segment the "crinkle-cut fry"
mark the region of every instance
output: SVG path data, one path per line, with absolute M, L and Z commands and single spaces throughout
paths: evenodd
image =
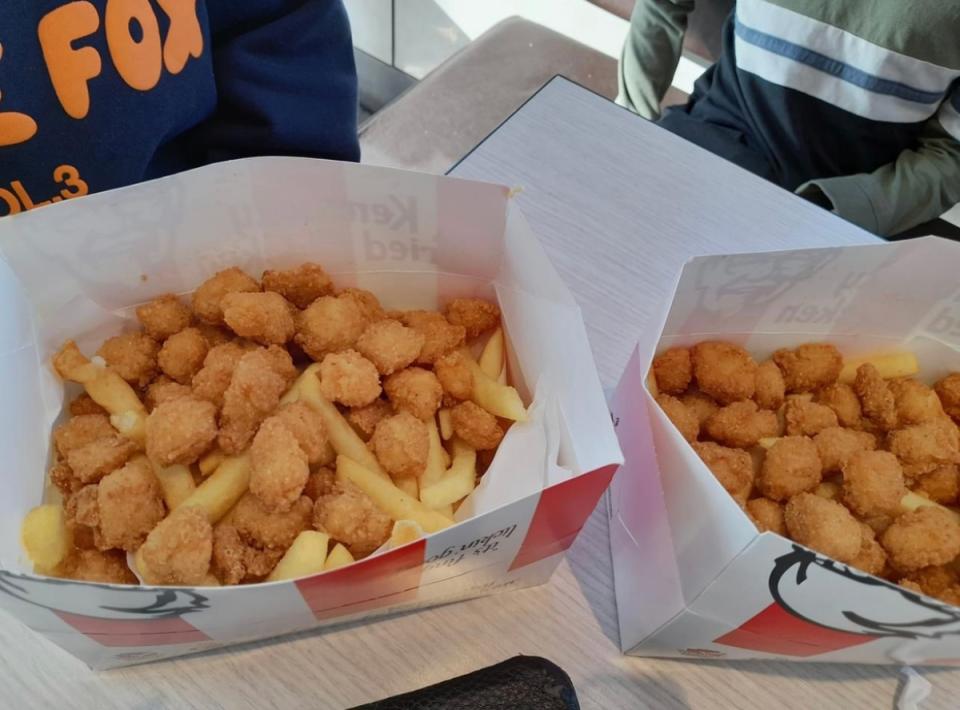
M 434 510 L 440 509 L 462 499 L 471 493 L 476 486 L 476 467 L 477 455 L 475 450 L 467 446 L 456 437 L 453 441 L 453 462 L 440 481 L 427 488 L 422 489 L 420 494 L 421 500 L 426 506 Z
M 769 450 L 779 439 L 781 437 L 766 437 L 758 439 L 758 445 L 765 449 Z
M 427 423 L 429 439 L 429 446 L 426 466 L 419 479 L 420 490 L 436 483 L 442 479 L 446 471 L 445 454 L 438 427 L 435 418 L 431 418 Z
M 341 455 L 337 457 L 337 477 L 342 482 L 349 481 L 369 496 L 380 509 L 394 520 L 416 520 L 426 533 L 433 533 L 453 525 L 453 520 L 442 515 L 428 508 L 418 500 L 408 495 L 394 485 L 389 479 L 385 479 L 347 456 Z
M 949 512 L 960 522 L 960 511 L 954 508 L 942 505 L 912 491 L 908 491 L 901 500 L 900 504 L 904 511 L 913 511 L 921 507 L 927 506 L 940 508 Z
M 504 367 L 505 362 L 504 358 L 505 348 L 504 333 L 502 327 L 497 327 L 489 338 L 481 353 L 478 363 L 482 371 L 490 377 L 495 379 L 498 378 Z
M 337 543 L 333 549 L 328 555 L 324 564 L 324 571 L 332 570 L 352 564 L 355 561 L 353 556 L 344 545 Z
M 198 506 L 206 512 L 211 524 L 218 522 L 248 490 L 251 473 L 251 465 L 247 453 L 238 456 L 228 457 L 221 464 L 193 493 L 189 498 L 181 502 L 180 506 L 189 505 Z
M 453 435 L 452 415 L 449 408 L 441 408 L 438 412 L 437 416 L 441 438 L 445 441 L 450 440 Z
M 514 421 L 522 422 L 528 419 L 527 411 L 517 390 L 510 386 L 498 384 L 497 380 L 485 374 L 474 360 L 468 357 L 467 361 L 473 375 L 473 390 L 470 397 L 473 402 L 493 415 Z
M 206 477 L 213 473 L 228 456 L 220 448 L 216 448 L 201 458 L 198 463 L 198 467 L 202 476 Z
M 329 442 L 338 455 L 347 456 L 383 478 L 389 481 L 389 476 L 381 466 L 375 455 L 334 405 L 321 394 L 319 378 L 312 376 L 301 382 L 299 390 L 301 400 L 321 416 L 326 427 Z
M 63 507 L 59 504 L 47 504 L 35 507 L 26 515 L 21 525 L 21 544 L 36 571 L 41 574 L 48 574 L 67 557 L 72 546 L 70 531 L 67 527 Z
M 306 530 L 299 533 L 265 581 L 271 582 L 301 578 L 322 572 L 326 561 L 330 536 L 326 533 L 310 530 Z
M 422 538 L 425 534 L 422 528 L 418 522 L 413 520 L 397 520 L 394 524 L 391 534 L 387 544 L 390 549 L 394 549 L 410 543 Z
M 124 379 L 104 365 L 96 364 L 83 355 L 74 341 L 67 341 L 54 359 L 54 367 L 63 379 L 80 383 L 93 400 L 110 413 L 110 422 L 122 435 L 142 445 L 145 441 L 145 431 L 146 409 L 135 391 Z
M 840 383 L 852 384 L 856 377 L 857 368 L 866 363 L 874 364 L 882 379 L 891 379 L 916 375 L 919 371 L 919 364 L 916 356 L 913 352 L 903 351 L 867 356 L 845 360 L 839 378 Z
M 174 465 L 167 467 L 163 467 L 154 462 L 150 461 L 154 473 L 160 484 L 164 500 L 168 509 L 172 511 L 190 497 L 195 491 L 197 487 L 189 467 L 182 465 Z

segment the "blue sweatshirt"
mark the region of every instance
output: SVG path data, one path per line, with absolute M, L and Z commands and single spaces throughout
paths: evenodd
M 196 167 L 211 162 L 255 155 L 274 154 L 357 160 L 357 84 L 349 23 L 341 0 L 4 0 L 0 12 L 0 216 Z

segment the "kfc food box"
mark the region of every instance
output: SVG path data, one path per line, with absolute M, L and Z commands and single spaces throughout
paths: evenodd
M 611 539 L 622 651 L 630 655 L 714 659 L 778 658 L 783 660 L 888 664 L 955 664 L 960 662 L 960 608 L 948 602 L 957 599 L 956 428 L 943 411 L 956 415 L 936 383 L 960 366 L 959 245 L 928 237 L 903 243 L 694 258 L 683 267 L 655 352 L 635 352 L 613 397 L 612 413 L 625 458 L 610 493 Z M 829 377 L 849 386 L 870 447 L 896 452 L 865 454 L 890 458 L 892 491 L 923 489 L 915 473 L 934 470 L 948 482 L 947 504 L 928 519 L 896 513 L 862 526 L 847 508 L 858 509 L 858 492 L 873 496 L 880 473 L 869 469 L 858 481 L 852 456 L 815 486 L 808 484 L 796 503 L 770 481 L 784 474 L 770 458 L 785 425 L 770 412 L 766 415 L 781 432 L 767 432 L 751 401 L 739 422 L 707 421 L 704 439 L 725 442 L 757 424 L 761 445 L 730 452 L 727 464 L 741 456 L 747 468 L 758 451 L 763 461 L 737 503 L 658 404 L 651 362 L 671 348 L 692 346 L 707 341 L 724 341 L 744 348 L 758 364 L 773 358 L 786 379 L 786 428 L 810 426 L 816 417 L 825 414 L 834 436 L 863 439 L 864 432 L 842 434 L 835 413 L 824 410 L 822 393 L 790 396 L 791 363 L 802 361 L 801 343 L 831 343 L 842 355 L 844 365 L 828 363 Z M 816 540 L 821 549 L 843 543 L 850 525 L 863 531 L 862 544 L 854 542 L 846 564 L 769 530 L 761 533 L 741 505 L 747 498 L 768 494 L 780 502 L 762 504 L 780 512 L 776 524 L 793 538 Z M 920 467 L 902 445 L 931 427 L 952 432 L 943 445 L 943 466 Z M 902 375 L 912 376 L 909 391 L 920 393 L 934 417 L 926 424 L 907 424 Z M 824 457 L 817 427 L 793 439 Z M 720 390 L 736 387 L 740 373 L 734 365 L 711 384 Z M 885 401 L 900 417 L 899 425 L 877 426 Z M 905 495 L 929 512 L 933 503 L 909 491 Z M 817 528 L 822 511 L 836 528 Z M 930 436 L 922 452 L 933 451 L 941 440 Z M 694 444 L 705 456 L 717 444 Z M 734 423 L 741 428 L 725 432 L 717 427 Z M 896 584 L 904 578 L 917 580 L 906 587 Z M 875 390 L 888 398 L 864 398 Z M 866 562 L 867 551 L 881 558 Z M 877 576 L 862 570 L 873 565 Z
M 605 491 L 621 458 L 578 308 L 503 186 L 349 164 L 302 159 L 264 158 L 221 164 L 0 220 L 0 296 L 4 316 L 0 324 L 0 421 L 3 495 L 0 501 L 0 608 L 93 667 L 106 668 L 139 663 L 532 585 L 546 581 Z M 434 309 L 456 297 L 482 297 L 499 304 L 506 341 L 506 371 L 526 406 L 526 418 L 511 425 L 478 484 L 455 508 L 452 524 L 431 534 L 412 533 L 409 544 L 389 544 L 350 565 L 298 579 L 237 586 L 164 586 L 101 584 L 36 574 L 19 540 L 25 513 L 51 496 L 45 473 L 52 463 L 51 429 L 66 418 L 65 404 L 81 390 L 57 377 L 50 360 L 66 340 L 75 339 L 81 352 L 92 354 L 103 340 L 135 325 L 134 308 L 166 292 L 186 296 L 215 272 L 234 266 L 257 276 L 266 269 L 288 269 L 307 262 L 320 262 L 337 286 L 370 289 L 388 309 Z

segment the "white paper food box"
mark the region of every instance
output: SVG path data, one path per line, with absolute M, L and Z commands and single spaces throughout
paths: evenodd
M 105 668 L 165 658 L 263 638 L 542 583 L 547 580 L 604 492 L 621 458 L 578 307 L 502 186 L 393 170 L 306 159 L 262 158 L 226 163 L 0 220 L 0 389 L 4 394 L 0 413 L 0 607 L 93 667 Z M 387 308 L 435 307 L 444 299 L 461 295 L 482 295 L 499 300 L 508 337 L 510 375 L 530 405 L 531 421 L 512 427 L 479 487 L 457 512 L 458 525 L 402 547 L 373 556 L 348 567 L 295 581 L 226 588 L 163 588 L 110 586 L 32 576 L 19 545 L 19 524 L 27 510 L 42 500 L 49 453 L 49 432 L 62 411 L 64 391 L 48 362 L 65 337 L 76 337 L 81 348 L 91 354 L 102 340 L 130 323 L 132 307 L 165 292 L 187 293 L 217 270 L 236 264 L 257 276 L 265 268 L 286 268 L 308 260 L 322 263 L 338 285 L 373 289 Z
M 774 533 L 760 534 L 659 409 L 645 385 L 653 352 L 636 351 L 613 397 L 612 414 L 626 460 L 610 491 L 610 530 L 622 651 L 631 655 L 715 659 L 779 658 L 783 660 L 888 664 L 960 664 L 960 609 L 914 593 L 813 552 Z M 848 356 L 904 348 L 918 353 L 921 379 L 929 383 L 960 367 L 960 244 L 929 238 L 907 242 L 866 246 L 695 258 L 684 266 L 656 351 L 709 339 L 725 339 L 742 344 L 761 360 L 777 349 L 812 341 L 831 341 Z

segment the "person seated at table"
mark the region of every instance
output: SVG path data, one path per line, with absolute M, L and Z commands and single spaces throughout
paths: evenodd
M 349 22 L 341 0 L 88 0 L 73 2 L 5 0 L 0 11 L 0 216 L 224 160 L 266 154 L 307 156 L 356 161 L 360 158 L 357 134 L 357 81 Z
M 826 2 L 822 0 L 738 0 L 723 30 L 723 55 L 699 79 L 686 105 L 669 108 L 657 124 L 880 235 L 889 236 L 936 218 L 960 200 L 960 3 L 881 0 L 874 2 Z M 688 16 L 695 0 L 637 0 L 620 62 L 618 102 L 646 118 L 657 120 L 661 101 L 670 84 L 679 60 Z

